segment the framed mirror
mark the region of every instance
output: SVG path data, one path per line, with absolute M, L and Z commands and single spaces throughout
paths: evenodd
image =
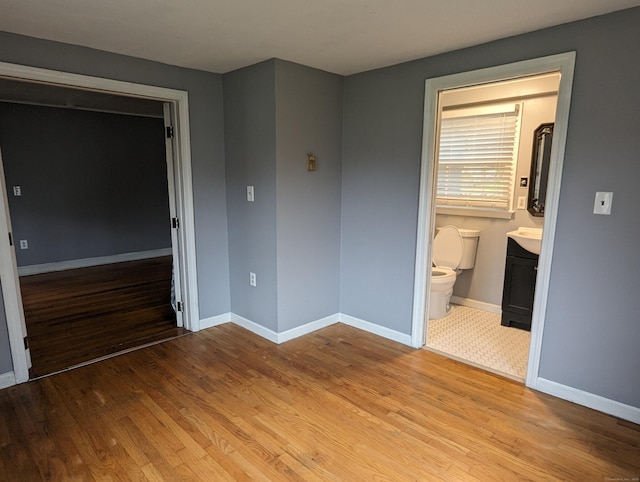
M 531 165 L 527 208 L 530 214 L 534 216 L 540 217 L 544 216 L 545 199 L 546 195 L 549 169 L 551 148 L 553 135 L 554 123 L 546 123 L 540 125 L 534 132 L 534 138 Z

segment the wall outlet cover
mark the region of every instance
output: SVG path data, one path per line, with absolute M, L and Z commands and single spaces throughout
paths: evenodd
M 519 196 L 517 200 L 517 209 L 522 210 L 526 209 L 527 201 L 527 196 Z

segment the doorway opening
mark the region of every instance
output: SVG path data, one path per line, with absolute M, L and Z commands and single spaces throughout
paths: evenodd
M 172 248 L 163 106 L 159 101 L 148 107 L 150 114 L 96 111 L 90 108 L 95 102 L 90 93 L 76 94 L 75 107 L 54 105 L 59 88 L 36 86 L 27 88 L 51 104 L 45 106 L 7 92 L 15 84 L 0 79 L 0 144 L 17 262 L 31 361 L 30 378 L 46 375 L 127 349 L 182 334 L 181 320 L 171 308 Z
M 153 106 L 155 121 L 160 123 L 160 134 L 165 145 L 166 161 L 164 182 L 167 199 L 166 238 L 170 238 L 170 247 L 153 251 L 157 256 L 156 268 L 150 267 L 142 255 L 138 270 L 155 269 L 162 265 L 162 284 L 167 286 L 167 299 L 174 288 L 176 309 L 173 325 L 195 331 L 199 329 L 195 264 L 195 245 L 193 219 L 193 205 L 188 128 L 188 98 L 186 92 L 162 88 L 51 71 L 9 64 L 0 63 L 0 76 L 11 81 L 20 81 L 21 89 L 32 90 L 33 85 L 65 92 L 62 96 L 81 110 L 135 113 L 140 106 Z M 29 336 L 25 321 L 14 245 L 0 246 L 0 273 L 16 384 L 29 379 L 30 354 L 24 339 Z M 12 227 L 8 207 L 7 194 L 3 178 L 2 186 L 4 207 L 1 219 L 11 237 Z M 124 257 L 105 257 L 109 261 L 116 261 L 112 268 L 122 267 L 138 257 L 127 258 L 128 253 L 124 253 Z M 81 270 L 93 264 L 106 265 L 100 262 L 83 265 L 81 260 L 80 266 L 71 266 Z M 112 174 L 127 177 L 127 172 L 120 170 Z M 49 103 L 36 100 L 40 105 Z M 114 193 L 126 197 L 126 193 Z
M 511 377 L 526 381 L 527 386 L 535 388 L 537 377 L 554 237 L 569 109 L 575 53 L 568 53 L 433 79 L 426 80 L 423 147 L 415 274 L 412 343 L 415 347 L 429 346 L 432 270 L 434 260 L 433 241 L 436 228 L 448 224 L 465 224 L 459 227 L 480 231 L 477 254 L 484 250 L 505 251 L 507 229 L 498 235 L 495 228 L 499 223 L 518 225 L 517 215 L 526 216 L 516 208 L 526 200 L 525 193 L 519 192 L 520 182 L 528 182 L 529 173 L 525 177 L 516 169 L 511 173 L 512 190 L 507 196 L 507 204 L 496 202 L 475 205 L 466 201 L 457 206 L 455 201 L 444 207 L 438 200 L 438 156 L 442 111 L 461 107 L 473 110 L 491 102 L 491 97 L 481 98 L 499 82 L 519 86 L 534 77 L 547 78 L 559 77 L 553 146 L 551 151 L 544 221 L 531 221 L 536 225 L 540 224 L 543 232 L 533 303 L 530 340 L 525 343 L 529 349 L 526 376 Z M 501 305 L 496 298 L 496 292 L 502 295 L 505 252 L 498 265 L 479 258 L 469 273 L 460 272 L 459 296 L 453 300 L 463 307 L 457 314 L 467 310 L 500 311 Z M 521 104 L 513 110 L 522 113 L 522 100 L 534 99 L 516 88 L 514 94 L 506 97 Z M 493 301 L 472 299 L 487 288 L 487 280 L 492 279 Z M 483 92 L 479 97 L 468 97 Z
M 513 263 L 509 263 L 508 290 L 503 291 L 505 264 L 513 258 L 507 256 L 508 232 L 522 228 L 542 229 L 543 217 L 531 215 L 526 208 L 535 130 L 541 125 L 555 121 L 559 73 L 552 73 L 440 92 L 439 141 L 435 182 L 436 197 L 435 234 L 444 226 L 453 226 L 466 237 L 462 238 L 472 260 L 457 270 L 456 278 L 446 284 L 447 291 L 436 300 L 433 294 L 436 289 L 432 280 L 432 296 L 430 300 L 430 317 L 425 348 L 521 382 L 525 380 L 530 340 L 528 326 L 514 325 L 503 310 L 503 293 L 513 292 L 522 299 L 518 300 L 519 320 L 529 321 L 531 313 L 538 256 L 534 253 L 521 253 L 531 272 L 530 277 L 521 269 L 512 277 Z M 450 246 L 434 243 L 434 265 L 446 268 Z

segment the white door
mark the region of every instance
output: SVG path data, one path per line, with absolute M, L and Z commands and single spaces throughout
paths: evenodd
M 18 324 L 7 322 L 8 328 L 14 372 L 17 384 L 28 380 L 28 370 L 31 366 L 31 360 L 27 340 L 27 332 L 21 296 L 10 216 L 1 150 L 0 151 L 0 184 L 2 208 L 0 208 L 0 231 L 4 231 L 5 235 L 0 234 L 0 281 L 5 309 L 6 320 L 19 320 Z
M 176 202 L 177 195 L 175 187 L 180 185 L 179 172 L 175 167 L 174 161 L 176 146 L 173 105 L 166 101 L 163 106 L 165 129 L 165 147 L 166 153 L 169 206 L 171 226 L 172 253 L 173 261 L 172 286 L 172 291 L 171 295 L 172 303 L 176 312 L 177 326 L 182 328 L 183 324 L 183 312 L 182 289 L 181 280 L 182 276 L 179 244 L 180 242 L 180 231 L 181 221 L 179 217 Z

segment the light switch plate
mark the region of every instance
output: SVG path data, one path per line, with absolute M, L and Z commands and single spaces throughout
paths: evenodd
M 246 189 L 247 195 L 247 201 L 250 202 L 254 202 L 254 186 L 247 186 L 247 191 Z
M 595 200 L 594 205 L 594 214 L 605 215 L 611 215 L 611 211 L 613 192 L 596 192 Z

